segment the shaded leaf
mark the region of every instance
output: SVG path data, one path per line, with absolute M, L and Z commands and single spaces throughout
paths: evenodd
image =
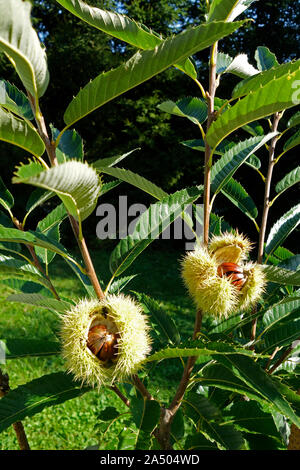
M 150 320 L 155 326 L 159 331 L 162 337 L 161 340 L 163 343 L 170 342 L 177 345 L 180 341 L 180 335 L 175 323 L 170 316 L 166 314 L 157 301 L 143 293 L 139 293 L 134 291 L 134 293 L 141 304 L 146 308 L 146 312 Z
M 236 206 L 246 215 L 252 220 L 256 218 L 258 214 L 257 209 L 253 200 L 240 183 L 235 180 L 232 177 L 221 190 L 224 195 Z
M 46 375 L 20 386 L 12 390 L 0 400 L 0 432 L 8 427 L 15 422 L 23 420 L 26 417 L 30 417 L 40 412 L 44 409 L 48 407 L 63 403 L 68 400 L 78 397 L 90 390 L 90 388 L 84 387 L 72 380 L 71 376 L 61 372 Z
M 297 167 L 283 177 L 276 185 L 275 190 L 277 193 L 281 193 L 295 184 L 299 183 L 300 181 L 300 166 Z
M 102 169 L 107 167 L 111 167 L 115 165 L 137 150 L 140 150 L 140 148 L 136 148 L 124 154 L 106 158 L 102 158 L 97 160 L 93 163 L 93 167 L 98 170 L 102 172 Z
M 162 111 L 181 117 L 185 117 L 197 125 L 202 124 L 207 118 L 207 105 L 205 101 L 199 98 L 190 97 L 186 97 L 175 102 L 171 101 L 166 101 L 158 105 L 158 108 Z
M 37 306 L 64 313 L 71 307 L 70 303 L 63 300 L 58 300 L 46 297 L 40 294 L 35 293 L 29 294 L 21 293 L 23 294 L 13 294 L 9 296 L 6 300 L 12 302 L 18 302 L 32 305 Z
M 284 396 L 280 393 L 272 379 L 260 366 L 258 363 L 254 362 L 252 358 L 241 355 L 236 355 L 228 355 L 216 356 L 217 360 L 224 365 L 235 375 L 264 398 L 275 406 L 279 412 L 290 418 L 292 422 L 299 426 L 300 424 L 300 419 L 296 414 Z
M 268 70 L 273 67 L 279 66 L 279 64 L 275 55 L 268 48 L 263 46 L 259 46 L 256 50 L 255 55 L 255 57 L 259 71 L 263 71 Z
M 5 346 L 5 356 L 7 360 L 11 359 L 15 359 L 27 357 L 45 357 L 60 354 L 61 346 L 59 342 L 55 341 L 42 340 L 21 338 L 14 338 L 12 339 L 6 339 L 2 340 Z
M 7 110 L 12 112 L 22 118 L 33 120 L 34 116 L 28 99 L 25 94 L 21 91 L 15 86 L 4 80 L 0 80 L 0 105 Z
M 6 210 L 12 208 L 14 204 L 14 199 L 12 195 L 5 185 L 0 175 L 0 203 Z
M 58 145 L 56 148 L 56 155 L 58 163 L 63 163 L 68 160 L 72 160 L 76 159 L 82 162 L 84 156 L 83 147 L 83 143 L 82 139 L 78 133 L 74 130 L 69 129 L 62 134 L 59 141 Z M 50 125 L 52 137 L 53 142 L 54 140 L 55 142 L 60 133 L 53 125 Z

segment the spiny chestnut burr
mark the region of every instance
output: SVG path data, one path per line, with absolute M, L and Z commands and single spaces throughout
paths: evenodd
M 106 362 L 114 358 L 117 354 L 118 340 L 119 336 L 118 334 L 110 333 L 105 325 L 96 325 L 90 328 L 88 335 L 87 346 L 96 357 L 101 361 Z
M 264 272 L 260 265 L 247 261 L 252 244 L 246 237 L 238 233 L 225 233 L 212 238 L 208 245 L 197 244 L 194 250 L 187 253 L 182 262 L 182 276 L 185 284 L 198 309 L 208 315 L 212 315 L 218 318 L 226 318 L 230 315 L 240 311 L 250 310 L 262 296 L 266 282 Z
M 62 354 L 69 372 L 73 374 L 75 379 L 90 386 L 99 388 L 104 385 L 111 385 L 118 382 L 123 382 L 125 378 L 136 373 L 142 365 L 150 351 L 151 340 L 148 333 L 149 329 L 148 321 L 140 304 L 130 297 L 122 294 L 114 295 L 107 294 L 103 300 L 83 298 L 62 315 L 62 321 L 60 334 L 62 342 Z
M 226 262 L 224 262 L 218 266 L 217 271 L 218 275 L 221 277 L 225 276 L 229 278 L 230 282 L 239 290 L 242 288 L 245 283 L 247 279 L 247 277 L 245 276 L 243 268 L 238 265 L 234 263 Z

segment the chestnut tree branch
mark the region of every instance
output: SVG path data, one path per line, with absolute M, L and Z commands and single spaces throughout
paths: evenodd
M 268 374 L 272 374 L 290 355 L 295 348 L 291 345 L 288 349 L 286 349 L 284 353 L 282 355 L 272 367 L 268 370 Z M 297 341 L 299 341 L 300 339 L 300 337 L 299 337 Z
M 211 149 L 208 143 L 205 138 L 205 156 L 204 187 L 204 216 L 203 239 L 204 244 L 207 245 L 209 237 L 210 204 L 210 185 L 211 163 Z M 208 131 L 214 119 L 214 102 L 217 85 L 216 76 L 216 63 L 217 57 L 218 41 L 211 46 L 211 51 L 209 73 L 209 90 L 206 94 L 207 98 L 208 111 L 207 126 L 206 131 Z
M 264 247 L 268 217 L 270 205 L 270 196 L 271 184 L 273 173 L 274 166 L 276 162 L 275 157 L 275 149 L 278 138 L 276 135 L 271 141 L 269 149 L 269 158 L 267 174 L 265 182 L 265 187 L 263 209 L 261 224 L 259 233 L 258 252 L 257 262 L 261 264 L 263 260 L 264 251 Z M 276 132 L 278 128 L 279 122 L 281 118 L 282 114 L 277 112 L 273 117 L 272 128 L 272 132 Z M 251 334 L 251 340 L 254 341 L 256 336 L 257 322 L 257 317 L 252 321 Z
M 69 214 L 69 219 L 77 242 L 86 267 L 88 277 L 89 277 L 94 289 L 97 296 L 101 301 L 105 296 L 102 290 L 98 279 L 95 270 L 91 257 L 84 238 L 79 232 L 79 227 L 78 223 L 74 217 Z M 40 110 L 36 105 L 34 98 L 29 92 L 27 92 L 30 103 L 34 114 L 38 129 L 39 134 L 43 141 L 45 145 L 46 150 L 51 166 L 55 166 L 58 164 L 56 154 L 56 150 L 55 143 L 49 138 L 44 118 Z
M 127 407 L 130 407 L 130 402 L 122 393 L 118 388 L 117 386 L 111 386 L 110 389 L 115 392 L 118 397 L 124 402 Z

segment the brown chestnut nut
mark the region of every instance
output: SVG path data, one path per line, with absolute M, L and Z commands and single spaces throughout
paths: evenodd
M 110 333 L 105 325 L 96 325 L 89 329 L 87 345 L 91 352 L 98 357 L 101 361 L 105 362 L 112 359 L 117 353 L 117 347 L 119 335 L 114 333 Z
M 247 278 L 244 273 L 243 268 L 234 263 L 226 262 L 219 265 L 217 271 L 218 275 L 221 277 L 225 276 L 229 278 L 230 282 L 239 290 L 242 288 L 245 283 L 247 279 Z

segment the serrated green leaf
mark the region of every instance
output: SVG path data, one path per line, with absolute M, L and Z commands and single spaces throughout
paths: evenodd
M 63 403 L 68 400 L 78 397 L 89 391 L 91 388 L 84 387 L 72 380 L 71 376 L 61 372 L 42 376 L 12 390 L 4 397 L 0 400 L 0 432 L 1 432 L 15 422 L 23 420 L 26 417 L 30 417 L 40 412 L 44 409 L 48 407 Z
M 262 409 L 257 402 L 251 401 L 245 401 L 241 402 L 236 401 L 227 413 L 225 414 L 230 417 L 230 421 L 241 430 L 251 432 L 262 434 L 265 436 L 269 436 L 280 437 L 271 414 L 264 411 Z
M 128 43 L 142 50 L 154 49 L 156 47 L 163 41 L 163 37 L 148 28 L 144 25 L 137 22 L 124 15 L 115 12 L 102 10 L 88 5 L 81 0 L 56 0 L 72 13 L 84 21 L 102 31 L 110 35 Z M 197 73 L 193 64 L 189 59 L 186 60 L 174 65 L 192 78 L 197 78 Z
M 300 130 L 299 130 L 285 142 L 283 149 L 285 151 L 287 151 L 291 149 L 300 144 Z
M 128 235 L 126 238 L 122 239 L 112 253 L 110 259 L 110 267 L 111 271 L 116 277 L 126 270 L 138 255 L 153 241 L 178 217 L 182 214 L 186 206 L 192 203 L 199 197 L 202 192 L 202 187 L 195 187 L 193 188 L 184 189 L 162 199 L 158 202 L 150 206 L 140 217 L 135 227 L 132 235 Z
M 204 435 L 217 443 L 217 445 L 223 449 L 239 449 L 243 444 L 243 439 L 241 433 L 233 428 L 235 427 L 226 424 L 221 426 L 215 421 L 220 421 L 222 415 L 220 411 L 214 403 L 206 398 L 194 392 L 189 392 L 183 399 L 182 405 L 184 412 L 194 423 L 201 431 Z
M 275 190 L 277 193 L 281 193 L 295 184 L 297 184 L 300 180 L 300 166 L 298 166 L 298 167 L 294 169 L 282 178 L 276 185 Z
M 298 225 L 300 221 L 300 203 L 292 208 L 279 219 L 271 228 L 266 242 L 265 251 L 267 255 L 272 254 L 277 247 L 281 245 L 288 236 Z
M 0 107 L 0 139 L 11 144 L 18 146 L 35 156 L 40 157 L 44 153 L 45 147 L 43 142 L 36 130 L 24 120 L 20 119 L 11 113 L 6 111 Z
M 207 47 L 222 37 L 230 34 L 245 22 L 226 23 L 222 22 L 214 22 L 207 24 L 203 24 L 167 39 L 162 42 L 152 50 L 139 51 L 125 63 L 121 65 L 117 68 L 106 73 L 101 74 L 79 91 L 77 95 L 70 103 L 64 115 L 65 122 L 68 127 L 72 125 L 80 119 L 111 100 L 160 73 L 172 65 Z
M 32 5 L 30 1 L 10 0 L 0 0 L 0 50 L 6 54 L 12 62 L 25 88 L 35 97 L 41 97 L 45 92 L 48 85 L 49 79 L 45 49 L 41 45 L 37 35 L 31 24 L 31 17 L 30 19 Z
M 300 319 L 292 321 L 290 320 L 286 322 L 281 324 L 276 328 L 272 329 L 265 334 L 263 338 L 264 342 L 263 352 L 266 353 L 273 351 L 277 347 L 282 348 L 280 347 L 289 346 L 295 341 L 299 339 L 300 335 Z
M 160 200 L 169 195 L 163 190 L 155 184 L 143 177 L 135 173 L 130 170 L 121 168 L 113 167 L 114 168 L 108 167 L 102 167 L 101 170 L 102 173 L 108 174 L 120 180 L 130 184 Z
M 284 247 L 280 246 L 274 251 L 274 256 L 276 256 L 281 261 L 283 261 L 288 260 L 288 259 L 293 257 L 294 255 L 291 251 Z M 284 265 L 283 267 L 285 267 Z
M 299 310 L 300 312 L 300 299 L 291 299 L 291 300 L 283 303 L 279 303 L 269 308 L 263 315 L 262 320 L 264 327 L 263 331 L 259 334 L 259 338 L 260 337 L 265 334 L 268 330 L 272 328 L 279 322 L 283 320 L 287 317 Z M 299 334 L 300 337 L 300 331 Z
M 238 450 L 242 448 L 244 444 L 244 439 L 242 433 L 229 424 L 220 424 L 213 422 L 204 422 L 202 426 L 202 430 L 204 434 L 217 443 L 218 447 L 224 450 Z
M 13 359 L 17 359 L 27 357 L 45 357 L 59 354 L 61 350 L 61 344 L 56 341 L 38 340 L 34 339 L 18 338 L 14 338 L 12 339 L 4 339 L 2 340 L 5 346 L 5 356 L 7 360 Z
M 171 101 L 166 101 L 158 105 L 158 108 L 162 111 L 181 117 L 184 117 L 188 119 L 192 122 L 197 125 L 202 124 L 207 118 L 207 105 L 205 101 L 199 98 L 191 97 L 186 97 L 175 102 Z
M 187 416 L 197 425 L 200 420 L 210 421 L 219 419 L 222 416 L 220 411 L 214 403 L 207 398 L 200 395 L 190 390 L 184 397 L 182 401 L 182 405 L 184 413 Z
M 211 189 L 216 194 L 224 187 L 237 170 L 251 155 L 268 141 L 274 137 L 278 133 L 271 133 L 265 136 L 260 136 L 251 138 L 239 143 L 232 147 L 226 152 L 223 155 L 211 168 Z
M 33 190 L 29 197 L 29 198 L 26 204 L 26 211 L 28 212 L 27 216 L 28 215 L 37 207 L 41 205 L 45 202 L 47 201 L 55 195 L 56 194 L 51 191 L 45 191 L 44 189 L 38 188 L 34 190 Z
M 162 336 L 161 341 L 165 344 L 166 342 L 170 342 L 177 345 L 180 341 L 180 335 L 175 323 L 164 311 L 160 306 L 159 303 L 150 297 L 143 293 L 139 293 L 134 291 L 134 293 L 141 304 L 146 308 L 146 312 L 149 318 L 150 322 L 154 324 L 158 329 Z
M 100 194 L 99 192 L 99 197 L 100 197 L 121 184 L 121 181 L 117 180 L 115 180 L 107 183 L 103 183 L 101 187 Z
M 201 376 L 198 380 L 204 386 L 210 386 L 219 388 L 225 390 L 229 390 L 235 393 L 248 396 L 249 398 L 263 403 L 264 401 L 261 395 L 253 390 L 252 388 L 237 377 L 227 368 L 221 364 L 216 363 L 212 363 L 203 369 Z
M 275 55 L 268 48 L 263 46 L 260 46 L 256 48 L 255 57 L 259 71 L 263 71 L 271 69 L 271 68 L 279 66 L 279 64 Z
M 27 304 L 37 306 L 64 313 L 71 307 L 70 303 L 63 300 L 58 300 L 46 297 L 40 294 L 27 294 L 24 293 L 20 294 L 13 294 L 9 296 L 6 300 L 10 302 L 18 302 Z
M 65 208 L 63 204 L 60 204 L 49 213 L 46 217 L 39 221 L 38 225 L 37 226 L 37 230 L 43 233 L 47 232 L 50 229 L 54 227 L 60 223 L 67 217 L 67 213 Z
M 300 270 L 296 271 L 291 271 L 278 266 L 262 265 L 262 268 L 266 277 L 268 281 L 285 285 L 300 286 Z
M 232 355 L 228 355 L 216 356 L 217 360 L 231 371 L 235 375 L 270 403 L 280 412 L 291 419 L 292 422 L 298 426 L 300 425 L 300 419 L 296 414 L 284 396 L 282 396 L 272 379 L 260 366 L 257 362 L 254 362 L 252 358 L 240 355 Z
M 221 20 L 232 21 L 238 16 L 244 12 L 255 0 L 212 0 L 207 18 L 207 21 L 216 21 Z
M 296 60 L 298 61 L 284 63 L 278 66 L 262 72 L 253 77 L 251 77 L 239 82 L 234 89 L 232 93 L 232 98 L 238 98 L 254 91 L 255 91 L 273 81 L 287 76 L 293 75 L 293 73 L 299 71 L 300 64 L 300 60 Z
M 93 163 L 93 167 L 98 170 L 102 172 L 102 169 L 107 167 L 111 167 L 115 165 L 137 150 L 140 150 L 140 148 L 136 148 L 124 154 L 106 158 L 102 158 L 94 162 Z
M 208 131 L 206 137 L 208 144 L 212 147 L 216 147 L 220 141 L 235 130 L 250 122 L 273 114 L 297 105 L 297 100 L 295 100 L 295 89 L 291 86 L 296 80 L 300 79 L 300 61 L 297 69 L 291 73 L 270 81 L 265 85 L 251 92 L 222 114 L 213 122 Z
M 146 358 L 145 362 L 161 361 L 161 360 L 181 357 L 200 356 L 204 356 L 206 357 L 214 355 L 224 355 L 236 353 L 236 354 L 241 355 L 251 356 L 254 354 L 250 351 L 242 348 L 236 348 L 228 344 L 223 343 L 219 342 L 214 342 L 204 343 L 199 340 L 195 341 L 188 341 L 179 345 L 175 346 L 170 346 L 154 353 Z
M 23 260 L 18 259 L 6 256 L 0 254 L 0 280 L 15 278 L 28 281 L 32 281 L 40 284 L 49 289 L 50 289 L 49 281 L 45 278 L 41 276 L 38 270 L 32 265 Z
M 240 183 L 232 178 L 226 183 L 226 185 L 222 187 L 221 192 L 236 206 L 246 215 L 253 220 L 257 218 L 258 212 L 254 202 L 247 192 Z
M 29 120 L 33 120 L 34 116 L 28 99 L 25 94 L 16 87 L 5 80 L 0 80 L 0 106 L 4 107 L 5 109 L 18 115 L 19 117 L 24 118 Z
M 46 170 L 38 170 L 33 174 L 30 169 L 30 175 L 24 175 L 27 165 L 20 167 L 15 174 L 13 181 L 15 183 L 23 183 L 33 185 L 56 193 L 63 202 L 67 210 L 78 220 L 84 221 L 95 209 L 101 187 L 101 181 L 95 170 L 86 164 L 76 161 L 67 161 L 67 162 Z
M 261 136 L 264 134 L 264 130 L 262 126 L 260 125 L 258 121 L 254 121 L 250 123 L 249 123 L 242 127 L 243 130 L 254 136 Z
M 46 297 L 50 297 L 53 298 L 53 293 L 45 288 L 40 284 L 20 279 L 10 278 L 12 279 L 1 280 L 1 284 L 6 286 L 14 291 L 21 292 L 28 294 L 36 293 L 41 294 Z

